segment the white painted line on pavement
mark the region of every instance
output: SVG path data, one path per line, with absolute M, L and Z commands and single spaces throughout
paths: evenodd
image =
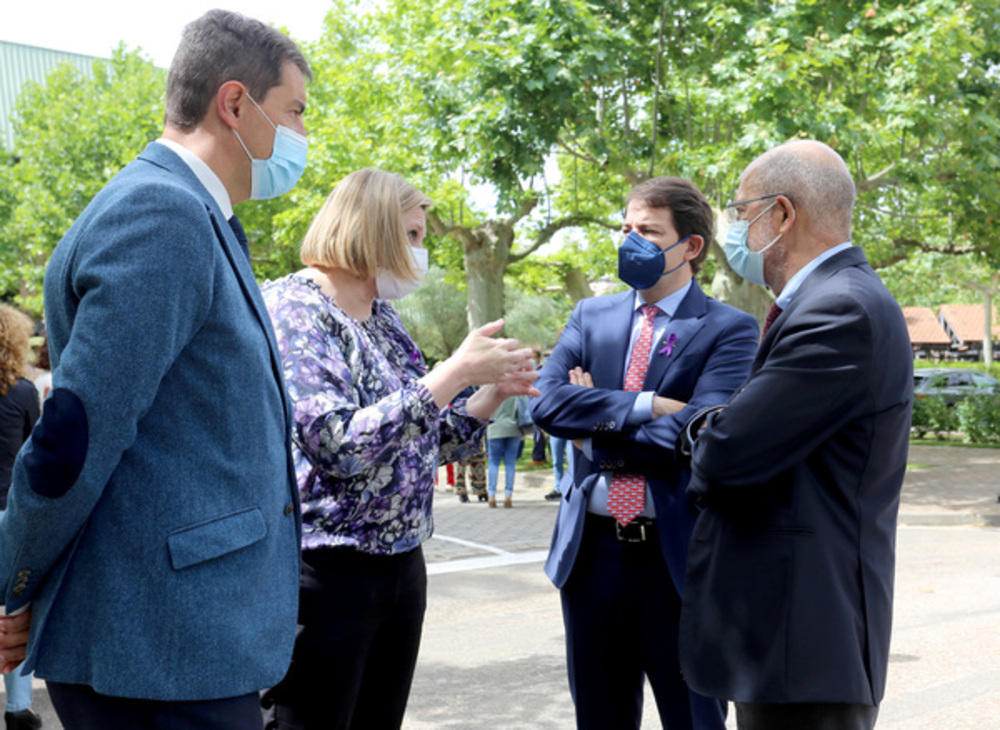
M 499 548 L 455 537 L 451 537 L 438 534 L 434 534 L 431 539 L 438 539 L 489 552 L 499 555 L 504 555 L 509 553 Z
M 513 553 L 502 551 L 494 556 L 461 559 L 427 564 L 427 575 L 434 575 L 488 568 L 502 567 L 510 565 L 544 562 L 548 554 L 547 550 L 532 551 Z M 464 544 L 469 544 L 464 541 L 460 541 Z M 443 538 L 453 540 L 453 538 Z

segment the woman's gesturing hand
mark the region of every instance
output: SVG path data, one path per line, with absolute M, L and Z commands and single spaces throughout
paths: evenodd
M 493 337 L 504 327 L 504 320 L 500 319 L 486 324 L 473 330 L 465 339 L 449 360 L 454 360 L 456 365 L 461 370 L 459 376 L 466 385 L 483 385 L 500 382 L 509 374 L 534 370 L 531 348 L 521 347 L 517 339 Z
M 478 405 L 487 401 L 498 404 L 505 398 L 514 395 L 539 395 L 532 385 L 536 377 L 531 348 L 523 348 L 516 339 L 493 337 L 504 327 L 504 321 L 500 319 L 473 329 L 454 353 L 425 376 L 422 381 L 434 396 L 439 407 L 443 408 L 466 386 L 492 386 L 487 394 L 476 400 Z

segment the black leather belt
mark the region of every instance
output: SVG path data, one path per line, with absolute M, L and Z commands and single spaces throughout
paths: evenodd
M 645 517 L 636 517 L 626 525 L 621 525 L 615 518 L 587 512 L 585 528 L 592 530 L 595 534 L 610 535 L 615 537 L 618 541 L 628 543 L 650 543 L 658 540 L 656 520 Z

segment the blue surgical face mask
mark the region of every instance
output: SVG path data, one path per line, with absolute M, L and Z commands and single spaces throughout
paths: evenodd
M 246 95 L 275 131 L 272 153 L 268 159 L 257 159 L 253 158 L 237 131 L 232 129 L 251 162 L 251 189 L 250 198 L 256 200 L 278 197 L 290 191 L 302 176 L 306 164 L 308 148 L 307 139 L 287 127 L 274 124 L 263 110 L 251 96 Z
M 750 225 L 762 216 L 775 205 L 776 200 L 751 221 L 739 220 L 735 221 L 729 228 L 723 250 L 732 269 L 743 278 L 753 283 L 766 286 L 764 275 L 764 252 L 780 239 L 783 234 L 780 234 L 759 251 L 751 251 L 748 247 L 747 243 Z
M 618 276 L 625 283 L 636 290 L 644 290 L 655 286 L 661 277 L 674 272 L 686 264 L 687 260 L 667 271 L 663 270 L 665 263 L 664 253 L 687 240 L 690 236 L 681 239 L 666 249 L 661 249 L 653 242 L 644 238 L 632 230 L 626 237 L 618 249 Z

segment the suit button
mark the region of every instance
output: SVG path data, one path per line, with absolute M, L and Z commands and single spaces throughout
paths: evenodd
M 24 590 L 24 586 L 16 586 L 12 592 L 12 598 L 18 598 L 23 594 Z
M 617 422 L 613 421 L 608 424 L 608 428 L 610 429 L 614 429 L 616 425 L 616 423 Z
M 286 505 L 284 512 L 285 516 L 291 516 L 294 510 L 294 504 L 290 503 Z

